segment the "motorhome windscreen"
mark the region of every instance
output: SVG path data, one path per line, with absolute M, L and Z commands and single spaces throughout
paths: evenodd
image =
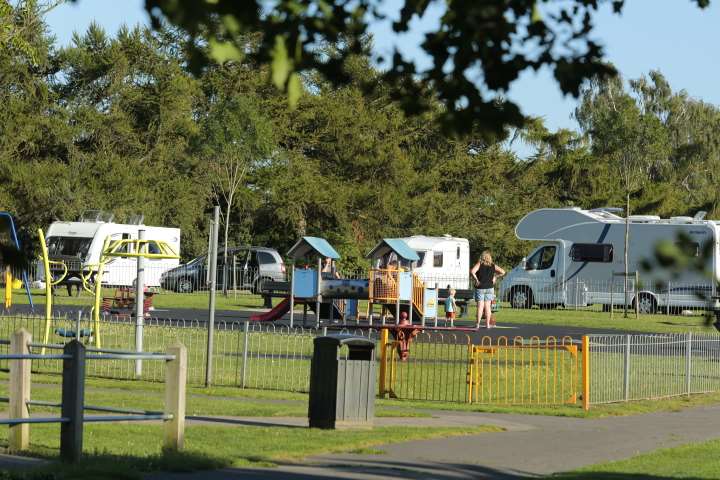
M 613 261 L 613 244 L 586 244 L 576 243 L 571 247 L 570 256 L 574 262 L 601 262 L 608 263 Z
M 48 252 L 50 256 L 72 256 L 80 258 L 85 258 L 89 250 L 92 240 L 90 237 L 75 237 L 53 236 L 47 238 L 48 246 Z
M 556 251 L 556 246 L 545 246 L 536 252 L 527 262 L 527 270 L 542 270 L 550 268 L 554 262 Z

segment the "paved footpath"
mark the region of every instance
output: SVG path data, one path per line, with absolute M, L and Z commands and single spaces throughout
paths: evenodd
M 216 471 L 187 474 L 158 474 L 147 476 L 148 480 L 200 480 L 281 479 L 296 480 L 337 478 L 350 479 L 418 479 L 431 478 L 443 480 L 489 478 L 505 479 L 542 476 L 556 472 L 571 470 L 587 465 L 628 458 L 641 453 L 720 437 L 720 405 L 694 408 L 681 411 L 595 419 L 585 419 L 543 416 L 432 411 L 434 418 L 377 418 L 377 425 L 451 426 L 456 425 L 495 425 L 505 428 L 504 432 L 393 444 L 378 447 L 384 455 L 362 455 L 346 454 L 311 457 L 301 464 L 284 464 L 272 469 L 229 468 Z M 196 419 L 191 422 L 223 422 L 246 425 L 304 425 L 306 420 L 298 418 L 249 418 Z

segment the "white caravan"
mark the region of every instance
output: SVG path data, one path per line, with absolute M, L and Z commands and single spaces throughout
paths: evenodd
M 625 218 L 616 215 L 609 209 L 584 210 L 577 208 L 547 209 L 534 210 L 519 221 L 515 229 L 516 236 L 522 240 L 541 242 L 530 254 L 503 279 L 499 296 L 517 308 L 528 308 L 535 304 L 543 306 L 621 305 L 625 304 L 623 283 L 624 258 Z M 693 217 L 672 217 L 668 219 L 647 215 L 630 216 L 628 272 L 640 271 L 640 282 L 636 289 L 634 275 L 629 280 L 630 285 L 629 306 L 638 301 L 638 308 L 643 313 L 651 313 L 663 308 L 703 307 L 707 303 L 696 293 L 700 291 L 706 296 L 713 295 L 718 277 L 720 256 L 718 252 L 719 222 L 704 219 L 704 211 Z M 660 269 L 642 272 L 642 262 L 654 259 L 655 249 L 660 241 L 676 242 L 681 233 L 689 239 L 689 255 L 700 256 L 707 242 L 712 242 L 712 253 L 705 268 L 713 274 L 711 278 L 689 269 L 678 277 L 668 278 L 668 272 Z
M 430 287 L 436 286 L 443 288 L 451 287 L 459 290 L 469 288 L 469 243 L 467 239 L 454 237 L 447 235 L 440 237 L 432 237 L 418 235 L 409 237 L 401 238 L 407 243 L 409 247 L 416 251 L 420 258 L 413 271 Z
M 80 271 L 88 271 L 89 267 L 99 263 L 101 253 L 106 237 L 111 240 L 130 239 L 138 239 L 138 230 L 145 230 L 145 239 L 165 241 L 176 253 L 180 254 L 180 229 L 143 225 L 141 216 L 133 218 L 129 224 L 113 223 L 113 215 L 100 212 L 87 212 L 76 222 L 57 221 L 51 224 L 45 234 L 50 260 L 63 260 L 68 267 L 67 283 L 78 283 Z M 102 283 L 109 286 L 132 286 L 135 282 L 137 261 L 136 257 L 116 257 L 108 262 L 103 276 Z M 145 259 L 145 284 L 149 287 L 158 287 L 160 283 L 160 276 L 166 271 L 179 265 L 179 259 Z

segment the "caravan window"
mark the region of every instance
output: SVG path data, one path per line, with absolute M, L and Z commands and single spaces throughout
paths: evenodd
M 599 262 L 608 263 L 613 261 L 613 244 L 574 244 L 571 249 L 570 256 L 574 262 Z
M 443 252 L 433 252 L 433 266 L 436 267 L 443 267 Z
M 553 265 L 556 252 L 556 246 L 545 246 L 537 251 L 527 262 L 527 270 L 542 270 L 550 268 Z
M 48 252 L 50 256 L 75 256 L 79 258 L 84 258 L 87 254 L 93 238 L 81 237 L 72 237 L 52 236 L 47 239 L 48 247 Z
M 460 246 L 457 246 L 457 248 L 456 259 L 459 260 L 461 256 L 461 250 Z
M 423 265 L 426 252 L 424 251 L 416 251 L 417 256 L 418 254 L 419 259 L 416 264 L 418 267 Z

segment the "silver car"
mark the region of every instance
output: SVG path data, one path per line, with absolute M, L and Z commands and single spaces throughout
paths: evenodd
M 247 246 L 228 248 L 227 257 L 227 263 L 224 262 L 224 252 L 222 247 L 218 253 L 217 266 L 217 287 L 220 291 L 227 282 L 227 289 L 236 289 L 249 290 L 254 293 L 261 291 L 262 283 L 269 280 L 276 281 L 282 281 L 286 279 L 286 269 L 281 256 L 275 249 L 263 247 Z M 209 274 L 209 263 L 206 255 L 202 255 L 188 262 L 166 272 L 161 277 L 160 282 L 163 289 L 186 293 L 198 290 L 204 290 L 208 288 Z

